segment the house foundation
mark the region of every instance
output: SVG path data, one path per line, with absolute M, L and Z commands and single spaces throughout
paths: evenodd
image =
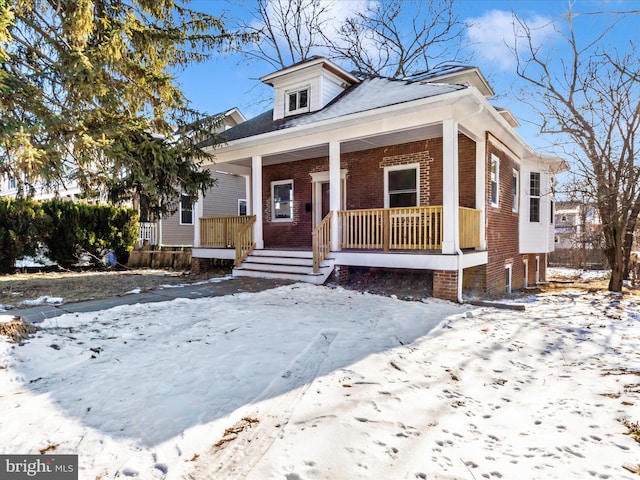
M 447 271 L 440 270 L 434 271 L 433 278 L 433 297 L 453 301 L 457 301 L 458 271 Z

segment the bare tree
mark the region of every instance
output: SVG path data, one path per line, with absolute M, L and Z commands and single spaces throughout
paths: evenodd
M 361 72 L 400 78 L 429 69 L 435 59 L 450 61 L 456 60 L 459 55 L 464 24 L 456 16 L 453 0 L 381 0 L 374 2 L 369 1 L 313 0 L 257 0 L 257 7 L 251 14 L 251 21 L 238 21 L 240 29 L 255 34 L 258 40 L 242 49 L 242 53 L 249 59 L 265 61 L 275 68 L 282 68 L 307 59 L 312 55 L 321 54 L 333 60 L 340 61 Z
M 365 12 L 357 12 L 346 20 L 339 28 L 336 35 L 328 35 L 324 32 L 324 38 L 334 58 L 351 63 L 358 71 L 397 78 L 401 78 L 429 69 L 434 61 L 455 60 L 459 56 L 464 25 L 459 19 L 454 9 L 455 2 L 451 0 L 385 0 L 377 2 L 368 2 Z
M 279 69 L 307 59 L 313 55 L 314 50 L 322 45 L 322 30 L 329 19 L 327 13 L 333 3 L 325 0 L 257 0 L 257 7 L 251 13 L 251 21 L 238 21 L 240 27 L 245 31 L 253 34 L 256 41 L 250 44 L 244 45 L 241 51 L 248 59 L 266 61 L 274 68 Z
M 634 229 L 640 205 L 640 170 L 636 138 L 640 127 L 640 86 L 637 67 L 640 63 L 636 44 L 631 40 L 624 51 L 619 51 L 606 44 L 607 35 L 626 17 L 618 15 L 600 35 L 589 34 L 593 40 L 584 45 L 579 42 L 576 33 L 576 16 L 569 10 L 564 18 L 566 25 L 564 32 L 556 25 L 557 31 L 564 41 L 562 45 L 567 48 L 560 53 L 534 44 L 532 31 L 524 21 L 514 16 L 519 35 L 514 51 L 517 57 L 517 75 L 528 84 L 527 97 L 536 101 L 534 105 L 541 117 L 540 133 L 556 135 L 568 141 L 565 145 L 566 154 L 572 157 L 575 165 L 594 199 L 601 220 L 605 254 L 612 272 L 608 290 L 620 292 L 622 288 L 624 274 L 630 251 L 625 246 L 625 236 Z

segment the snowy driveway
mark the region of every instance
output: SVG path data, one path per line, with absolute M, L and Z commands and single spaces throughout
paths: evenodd
M 176 450 L 185 449 L 179 445 L 183 432 L 204 425 L 211 429 L 212 439 L 219 438 L 227 424 L 217 426 L 216 422 L 240 408 L 308 385 L 315 377 L 349 365 L 372 354 L 407 344 L 426 334 L 445 317 L 462 309 L 448 302 L 412 303 L 340 289 L 334 290 L 299 284 L 259 293 L 118 307 L 104 311 L 69 315 L 47 320 L 40 325 L 44 330 L 22 347 L 16 347 L 10 354 L 6 344 L 1 344 L 3 366 L 11 370 L 1 370 L 3 400 L 8 392 L 26 394 L 13 406 L 19 414 L 2 420 L 0 432 L 5 440 L 11 431 L 11 449 L 19 452 L 39 450 L 61 443 L 58 437 L 73 434 L 82 442 L 105 435 L 134 449 L 163 449 L 167 442 Z M 43 435 L 34 438 L 31 428 L 24 428 L 25 421 Z M 134 462 L 132 471 L 142 468 Z M 99 453 L 90 448 L 88 455 Z
M 9 453 L 78 453 L 81 479 L 215 479 L 280 480 L 425 479 L 432 480 L 509 479 L 635 479 L 631 471 L 640 464 L 640 446 L 627 432 L 640 418 L 640 305 L 633 296 L 625 299 L 605 294 L 568 291 L 528 298 L 527 312 L 457 306 L 443 301 L 407 302 L 350 291 L 296 284 L 258 293 L 118 307 L 100 312 L 67 315 L 46 321 L 45 329 L 21 347 L 0 343 L 0 450 Z

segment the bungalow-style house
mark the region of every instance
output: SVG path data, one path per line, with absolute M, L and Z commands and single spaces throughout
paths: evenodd
M 494 92 L 477 68 L 454 65 L 403 80 L 349 73 L 324 58 L 316 57 L 260 78 L 274 89 L 273 109 L 224 132 L 227 142 L 217 147 L 203 145 L 215 154 L 215 168 L 249 177 L 247 216 L 218 218 L 198 213 L 192 255 L 192 269 L 205 270 L 213 259 L 227 258 L 235 261 L 234 275 L 283 277 L 322 284 L 334 270 L 339 278 L 352 267 L 422 270 L 432 280 L 434 297 L 460 301 L 464 288 L 498 295 L 544 280 L 547 255 L 553 248 L 553 174 L 566 167 L 563 160 L 534 152 L 514 130 L 518 123 L 508 111 L 495 108 L 487 100 Z M 204 202 L 199 201 L 194 211 L 203 212 Z

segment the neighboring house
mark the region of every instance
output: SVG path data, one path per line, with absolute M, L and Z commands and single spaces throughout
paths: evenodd
M 204 167 L 211 172 L 212 176 L 217 179 L 217 185 L 204 197 L 199 201 L 200 210 L 196 211 L 194 206 L 185 195 L 176 213 L 161 219 L 157 223 L 157 234 L 150 243 L 166 246 L 192 246 L 194 237 L 194 226 L 199 216 L 213 216 L 217 217 L 247 215 L 247 201 L 246 196 L 248 176 L 243 176 L 228 172 L 218 170 L 215 164 L 210 164 Z M 222 117 L 223 121 L 215 133 L 219 134 L 244 122 L 245 118 L 237 108 L 232 109 L 215 115 L 212 117 Z M 150 229 L 156 228 L 152 222 Z M 153 234 L 151 229 L 149 235 Z
M 601 222 L 596 207 L 592 204 L 574 201 L 558 201 L 555 213 L 555 248 L 549 259 L 551 264 L 561 266 L 587 268 L 592 267 L 603 268 L 606 264 L 606 259 L 602 253 L 601 242 Z
M 34 194 L 33 198 L 36 200 L 48 200 L 54 198 L 59 198 L 65 200 L 75 200 L 81 196 L 82 192 L 76 182 L 68 181 L 51 187 L 47 187 L 41 184 L 34 185 Z M 6 176 L 0 177 L 0 197 L 8 197 L 15 198 L 18 193 L 18 183 L 15 177 Z
M 354 267 L 421 270 L 433 283 L 433 296 L 454 300 L 461 299 L 463 288 L 497 295 L 544 280 L 548 253 L 554 249 L 552 176 L 567 167 L 563 160 L 534 152 L 514 130 L 518 123 L 508 111 L 496 109 L 487 100 L 494 92 L 476 67 L 453 66 L 404 80 L 350 74 L 324 58 L 316 57 L 263 77 L 262 81 L 274 88 L 274 108 L 225 132 L 227 143 L 210 149 L 215 155 L 215 168 L 248 177 L 248 216 L 222 219 L 209 216 L 202 198 L 195 207 L 193 270 L 207 269 L 212 259 L 234 259 L 234 275 L 273 276 L 323 283 L 334 269 L 339 277 Z

